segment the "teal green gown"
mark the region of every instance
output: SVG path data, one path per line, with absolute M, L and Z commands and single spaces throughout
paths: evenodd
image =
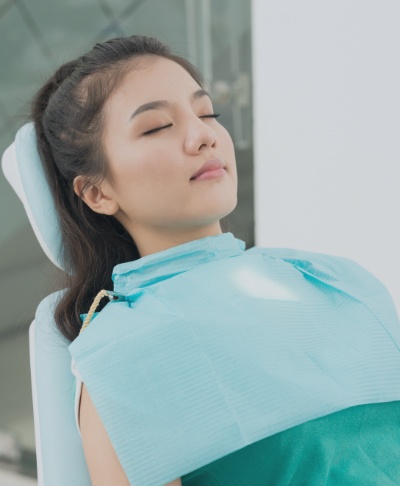
M 400 486 L 400 401 L 355 406 L 297 426 L 254 443 L 183 476 L 181 486 L 348 486 Z

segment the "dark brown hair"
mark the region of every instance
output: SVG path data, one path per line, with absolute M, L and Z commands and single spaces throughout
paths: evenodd
M 144 57 L 157 56 L 174 61 L 184 68 L 202 88 L 204 83 L 196 68 L 182 57 L 172 54 L 168 47 L 156 39 L 143 36 L 133 36 L 124 38 L 116 38 L 103 43 L 96 44 L 90 52 L 75 60 L 62 65 L 38 92 L 33 100 L 32 115 L 36 131 L 38 148 L 54 200 L 60 223 L 63 243 L 63 265 L 66 271 L 66 289 L 55 310 L 55 321 L 60 332 L 72 342 L 78 335 L 81 325 L 80 314 L 87 311 L 97 293 L 102 289 L 112 289 L 111 271 L 116 264 L 134 260 L 140 257 L 136 246 L 130 235 L 114 217 L 93 212 L 75 193 L 73 187 L 74 178 L 79 175 L 86 176 L 90 183 L 98 182 L 108 175 L 108 165 L 101 143 L 104 103 L 129 69 Z

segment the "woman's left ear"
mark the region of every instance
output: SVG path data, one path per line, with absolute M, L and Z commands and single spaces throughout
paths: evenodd
M 119 208 L 118 204 L 108 192 L 108 186 L 103 182 L 97 185 L 89 182 L 87 177 L 83 176 L 76 176 L 73 183 L 74 192 L 95 212 L 100 213 L 98 214 L 114 215 L 118 212 Z

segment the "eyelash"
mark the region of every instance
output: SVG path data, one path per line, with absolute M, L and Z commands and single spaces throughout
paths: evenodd
M 172 124 L 169 124 L 164 126 L 152 129 L 143 133 L 144 136 L 152 135 L 152 134 L 157 132 L 161 130 L 172 126 Z M 213 113 L 211 114 L 202 116 L 199 118 L 213 118 L 215 119 L 219 117 L 221 115 L 218 113 Z

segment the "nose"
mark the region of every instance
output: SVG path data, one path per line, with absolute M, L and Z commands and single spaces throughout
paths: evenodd
M 208 119 L 201 119 L 195 116 L 195 118 L 187 122 L 186 128 L 185 145 L 185 149 L 187 153 L 194 155 L 201 152 L 206 148 L 215 147 L 217 141 L 217 137 L 215 131 L 208 125 L 209 121 Z

